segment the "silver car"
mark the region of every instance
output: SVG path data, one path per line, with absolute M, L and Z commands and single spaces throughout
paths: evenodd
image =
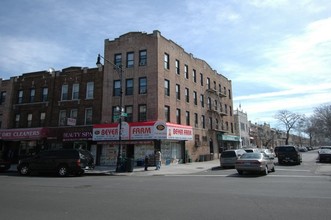
M 238 174 L 242 175 L 244 171 L 245 172 L 255 172 L 260 173 L 264 175 L 266 175 L 270 172 L 275 172 L 275 167 L 273 158 L 263 153 L 245 153 L 236 161 L 235 166 L 236 171 L 237 170 Z

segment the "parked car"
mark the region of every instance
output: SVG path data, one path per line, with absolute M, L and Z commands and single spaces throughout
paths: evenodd
M 275 154 L 269 149 L 259 149 L 259 152 L 264 153 L 270 157 L 270 158 L 274 159 L 275 158 Z
M 245 152 L 250 153 L 254 152 L 258 153 L 259 151 L 259 149 L 255 148 L 244 148 Z
M 275 147 L 275 152 L 278 158 L 278 163 L 280 164 L 289 163 L 293 163 L 297 165 L 300 165 L 302 162 L 302 156 L 297 147 L 292 145 L 282 145 L 284 146 L 279 146 Z
M 4 159 L 0 159 L 0 172 L 2 171 L 6 171 L 10 169 L 11 163 L 11 161 Z
M 322 151 L 320 150 L 329 149 L 331 150 L 331 146 L 324 146 L 320 147 L 320 149 L 318 150 L 318 154 L 319 153 Z
M 226 168 L 231 167 L 235 167 L 235 163 L 237 159 L 243 155 L 245 153 L 247 153 L 242 149 L 235 149 L 231 150 L 227 150 L 221 153 L 220 162 L 221 167 Z
M 60 176 L 66 176 L 70 174 L 79 175 L 84 174 L 85 170 L 94 168 L 94 161 L 93 157 L 90 152 L 86 150 L 76 149 L 58 149 L 56 150 L 49 150 L 41 152 L 33 157 L 20 160 L 17 166 L 18 172 L 22 175 L 29 175 L 30 173 L 35 171 L 44 173 L 48 173 L 52 172 L 56 173 Z
M 319 152 L 319 161 L 320 163 L 327 162 L 331 162 L 331 149 L 325 148 L 324 149 L 320 149 Z
M 261 174 L 266 175 L 270 172 L 275 172 L 275 167 L 273 158 L 271 158 L 265 154 L 263 153 L 245 153 L 237 160 L 235 164 L 235 168 L 240 176 L 241 174 L 242 176 L 243 172 L 252 172 L 263 173 Z
M 302 147 L 298 147 L 298 150 L 301 152 L 307 152 L 308 150 L 308 148 L 303 146 Z

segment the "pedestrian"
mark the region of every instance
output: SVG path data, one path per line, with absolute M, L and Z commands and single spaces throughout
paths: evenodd
M 143 170 L 148 171 L 148 166 L 149 160 L 148 155 L 146 155 L 144 161 L 144 165 L 145 169 Z
M 155 155 L 156 166 L 156 170 L 160 170 L 161 166 L 161 152 L 159 151 L 157 151 Z

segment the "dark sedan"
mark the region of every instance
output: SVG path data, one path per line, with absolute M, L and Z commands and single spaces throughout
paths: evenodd
M 320 149 L 319 152 L 319 161 L 320 163 L 325 162 L 331 162 L 331 149 Z

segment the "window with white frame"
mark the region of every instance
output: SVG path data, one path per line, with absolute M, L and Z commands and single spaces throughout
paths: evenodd
M 83 124 L 87 125 L 91 125 L 92 123 L 92 108 L 86 108 L 85 111 L 85 123 Z
M 72 99 L 75 100 L 79 99 L 79 85 L 80 84 L 77 83 L 73 84 L 72 91 Z
M 94 97 L 94 82 L 88 82 L 86 88 L 86 99 L 93 99 Z
M 59 126 L 65 126 L 66 125 L 66 121 L 67 117 L 66 114 L 66 110 L 60 110 L 59 115 Z
M 61 94 L 61 100 L 68 100 L 68 85 L 66 84 L 64 85 L 62 85 Z
M 27 127 L 32 127 L 32 114 L 28 114 L 27 117 Z

